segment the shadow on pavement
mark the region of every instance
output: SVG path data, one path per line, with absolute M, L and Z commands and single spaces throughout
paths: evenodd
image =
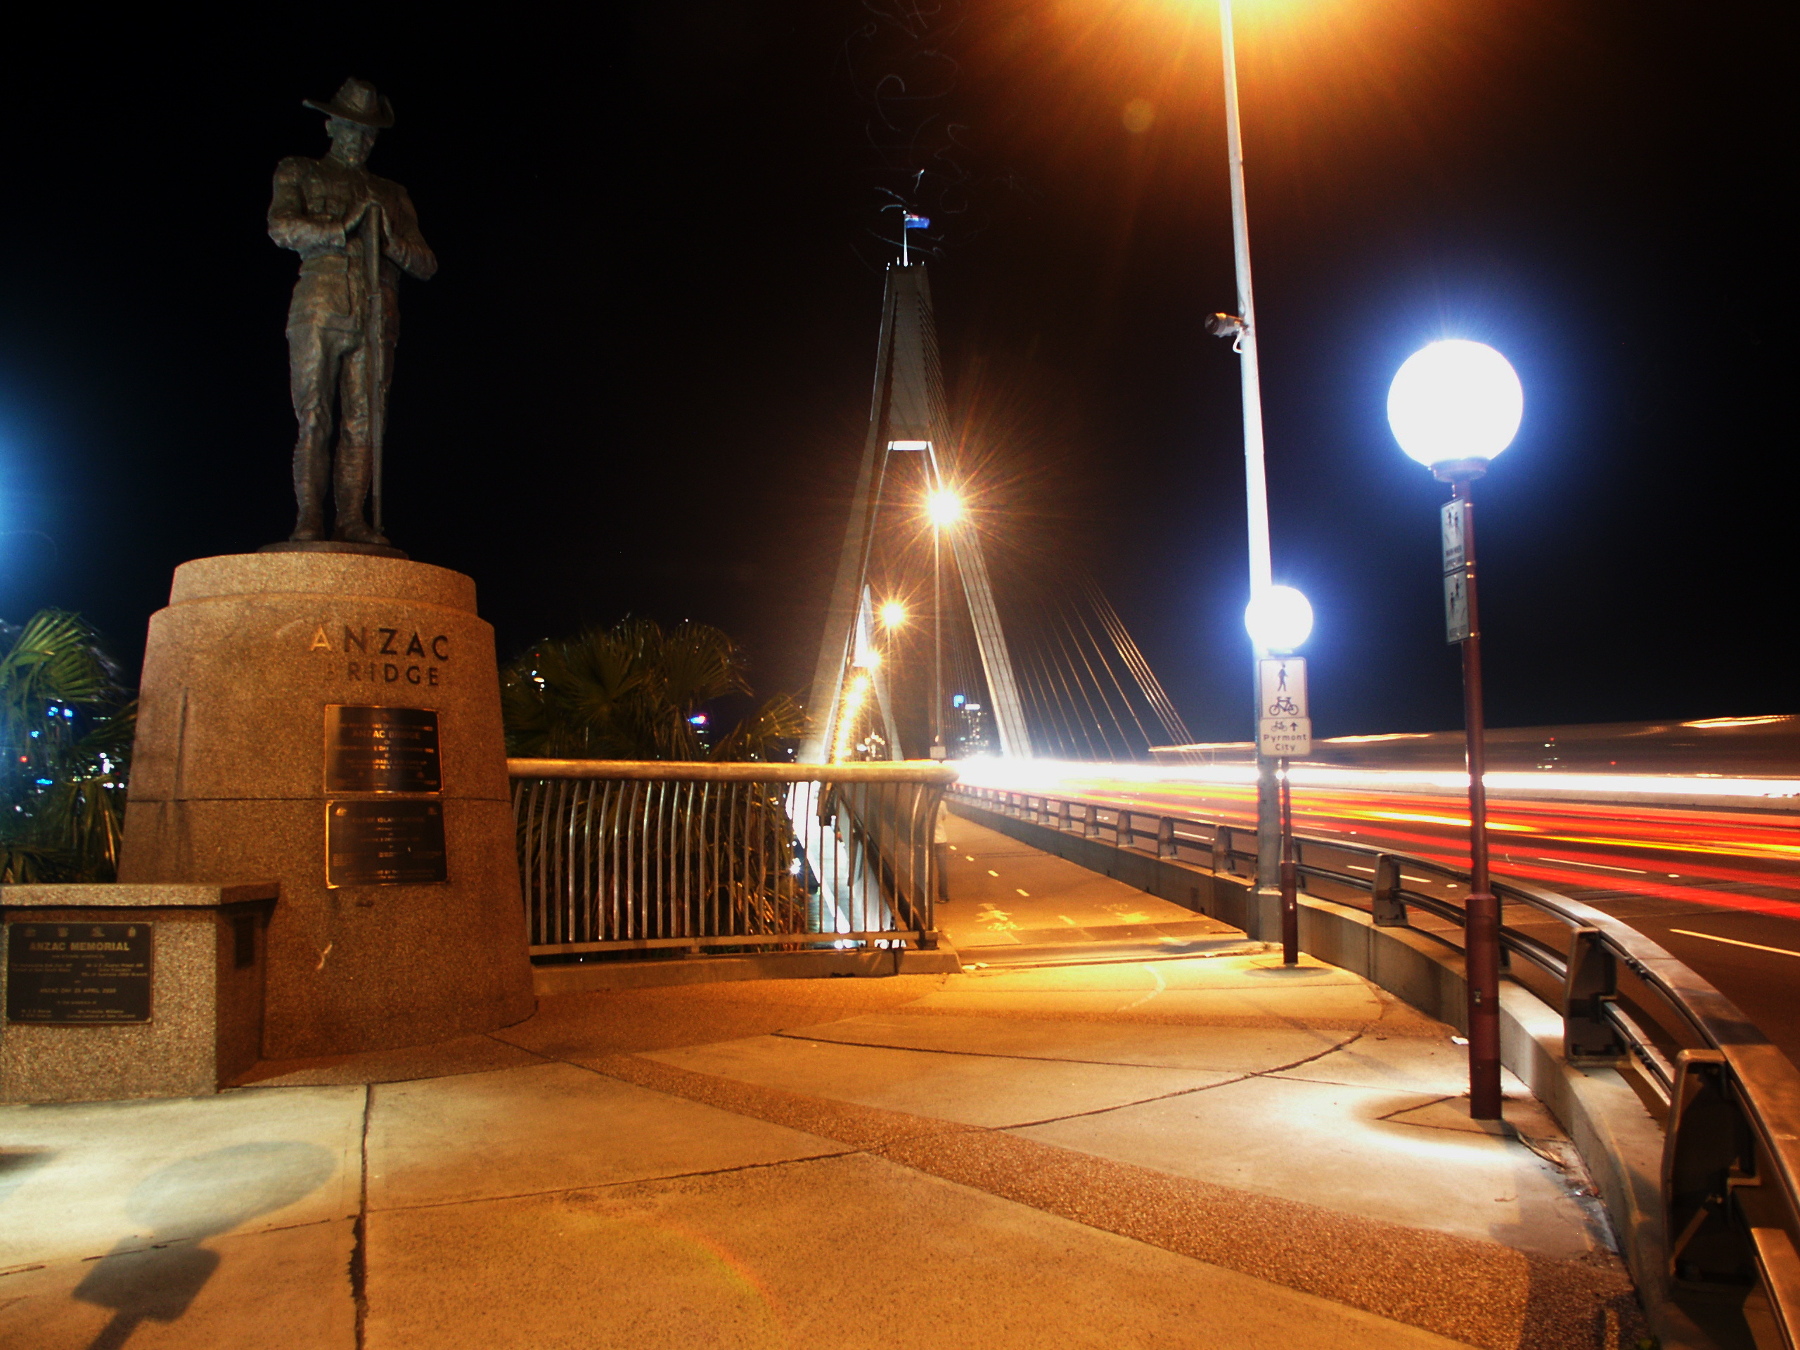
M 4 1201 L 36 1168 L 49 1161 L 56 1154 L 51 1150 L 9 1150 L 0 1152 L 0 1201 Z
M 144 1320 L 170 1323 L 180 1319 L 221 1263 L 220 1255 L 196 1244 L 256 1217 L 291 1205 L 322 1186 L 337 1168 L 334 1154 L 317 1144 L 291 1143 L 245 1143 L 182 1159 L 150 1174 L 133 1190 L 125 1205 L 127 1216 L 150 1231 L 121 1239 L 112 1252 L 100 1259 L 72 1293 L 76 1299 L 113 1311 L 113 1317 L 89 1345 L 89 1350 L 112 1350 L 123 1345 Z

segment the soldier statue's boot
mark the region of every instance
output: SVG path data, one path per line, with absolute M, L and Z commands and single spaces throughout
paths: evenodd
M 294 542 L 316 542 L 326 538 L 323 508 L 327 478 L 322 454 L 313 452 L 304 440 L 295 450 L 293 473 L 296 500 L 298 504 L 297 521 L 289 539 Z
M 337 450 L 334 487 L 336 526 L 334 537 L 340 541 L 363 544 L 388 546 L 388 539 L 369 524 L 365 517 L 365 505 L 371 480 L 372 452 L 367 446 L 339 446 Z

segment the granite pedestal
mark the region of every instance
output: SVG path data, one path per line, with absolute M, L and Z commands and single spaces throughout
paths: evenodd
M 8 1020 L 0 1028 L 0 1102 L 41 1102 L 205 1095 L 213 1092 L 256 1063 L 262 1048 L 267 930 L 278 892 L 276 885 L 41 885 L 0 886 L 0 914 L 8 959 L 0 967 L 0 1005 L 8 1008 Z M 74 939 L 110 932 L 95 925 L 124 925 L 134 935 L 148 929 L 149 986 L 143 1021 L 44 1024 L 14 1020 L 9 976 L 29 939 Z
M 350 554 L 295 552 L 222 556 L 179 566 L 169 604 L 150 620 L 120 875 L 121 882 L 208 882 L 255 876 L 279 878 L 283 899 L 270 927 L 264 1055 L 286 1058 L 393 1048 L 498 1028 L 526 1017 L 534 1007 L 503 740 L 492 628 L 476 616 L 474 583 L 461 573 L 405 560 Z M 374 709 L 414 709 L 435 713 L 436 745 L 429 775 L 384 794 L 356 790 L 328 774 L 327 728 Z M 442 813 L 441 881 L 327 874 L 327 812 Z

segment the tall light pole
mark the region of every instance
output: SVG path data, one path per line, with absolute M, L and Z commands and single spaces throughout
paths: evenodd
M 947 759 L 947 750 L 943 735 L 942 713 L 944 700 L 942 673 L 943 645 L 941 560 L 943 531 L 962 517 L 962 503 L 957 494 L 939 486 L 930 492 L 927 503 L 933 538 L 933 628 L 932 745 L 929 753 L 932 760 Z
M 1273 585 L 1256 326 L 1248 234 L 1241 130 L 1231 0 L 1219 0 L 1231 204 L 1238 299 L 1237 314 L 1213 316 L 1212 331 L 1222 336 L 1235 336 L 1234 348 L 1240 356 L 1251 604 Z M 1258 747 L 1256 754 L 1258 791 L 1257 906 L 1259 930 L 1263 925 L 1263 913 L 1279 889 L 1279 844 L 1281 837 L 1278 789 L 1274 762 Z M 1268 652 L 1259 646 L 1253 652 L 1252 670 Z
M 1486 1120 L 1502 1119 L 1498 998 L 1500 913 L 1490 882 L 1485 802 L 1485 739 L 1472 482 L 1484 474 L 1490 462 L 1510 444 L 1522 419 L 1523 395 L 1516 373 L 1500 353 L 1482 343 L 1453 339 L 1430 344 L 1403 363 L 1388 391 L 1389 424 L 1403 451 L 1452 486 L 1452 500 L 1441 509 L 1447 641 L 1460 643 L 1462 654 L 1470 831 L 1471 881 L 1465 908 L 1465 964 L 1467 985 L 1471 1117 Z

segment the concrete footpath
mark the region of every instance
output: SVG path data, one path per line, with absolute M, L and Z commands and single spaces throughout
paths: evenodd
M 206 1099 L 0 1108 L 0 1347 L 425 1349 L 439 1347 L 1370 1347 L 1631 1347 L 1642 1333 L 1641 1313 L 1579 1164 L 1549 1116 L 1511 1080 L 1505 1132 L 1479 1129 L 1466 1114 L 1463 1052 L 1449 1031 L 1353 975 L 1310 960 L 1294 971 L 1235 931 L 957 820 L 951 902 L 942 916 L 970 968 L 960 975 L 728 983 L 553 996 L 523 1025 L 422 1050 L 261 1066 L 249 1085 Z

